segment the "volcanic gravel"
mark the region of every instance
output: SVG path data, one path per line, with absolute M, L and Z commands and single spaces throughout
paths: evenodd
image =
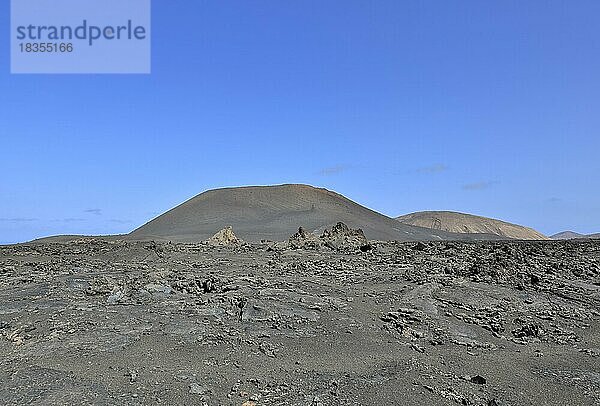
M 245 405 L 600 405 L 600 241 L 371 243 L 348 247 L 318 244 L 294 249 L 287 243 L 238 243 L 224 246 L 143 241 L 111 241 L 97 240 L 0 246 L 0 404 L 13 405 Z

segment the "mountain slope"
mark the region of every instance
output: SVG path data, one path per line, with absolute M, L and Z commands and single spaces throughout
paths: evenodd
M 586 236 L 582 234 L 571 231 L 564 231 L 550 236 L 551 239 L 556 240 L 564 240 L 580 238 L 586 238 Z
M 571 231 L 565 231 L 553 235 L 549 238 L 556 240 L 582 239 L 600 239 L 600 233 L 586 235 Z
M 436 240 L 473 239 L 473 236 L 448 233 L 440 230 L 432 230 L 400 223 L 388 217 L 360 205 L 332 191 L 305 185 L 253 186 L 210 190 L 200 194 L 158 217 L 132 232 L 128 237 L 136 239 L 161 238 L 177 241 L 197 241 L 207 239 L 220 229 L 230 225 L 238 237 L 247 241 L 258 241 L 262 239 L 285 240 L 301 226 L 309 231 L 341 221 L 353 228 L 362 228 L 367 238 L 381 240 Z
M 540 233 L 530 228 L 494 219 L 468 214 L 446 211 L 423 211 L 401 216 L 396 219 L 404 224 L 457 233 L 482 233 L 493 234 L 503 238 L 507 238 L 525 240 L 547 240 L 548 238 Z

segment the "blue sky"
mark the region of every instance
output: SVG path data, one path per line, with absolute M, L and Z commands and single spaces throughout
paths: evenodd
M 257 184 L 304 183 L 330 188 L 385 214 L 394 216 L 418 210 L 439 209 L 464 211 L 528 225 L 548 234 L 568 229 L 586 233 L 600 231 L 600 96 L 600 2 L 594 1 L 322 1 L 211 1 L 153 0 L 152 75 L 10 75 L 8 29 L 0 45 L 0 134 L 2 157 L 0 161 L 0 243 L 16 242 L 52 234 L 96 234 L 128 232 L 160 213 L 205 190 L 218 187 Z M 9 8 L 7 0 L 0 7 L 0 26 L 9 27 Z

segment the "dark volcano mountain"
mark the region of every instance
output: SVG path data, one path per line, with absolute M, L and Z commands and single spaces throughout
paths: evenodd
M 156 218 L 132 232 L 129 236 L 136 239 L 148 239 L 153 238 L 177 241 L 194 241 L 205 240 L 224 227 L 231 225 L 237 236 L 247 241 L 258 241 L 262 239 L 277 240 L 285 240 L 301 226 L 310 231 L 334 224 L 340 221 L 353 228 L 361 228 L 368 239 L 385 240 L 437 240 L 480 239 L 492 238 L 494 236 L 459 234 L 404 224 L 360 205 L 337 193 L 324 189 L 303 185 L 289 184 L 291 185 L 238 187 L 210 190 L 200 194 Z

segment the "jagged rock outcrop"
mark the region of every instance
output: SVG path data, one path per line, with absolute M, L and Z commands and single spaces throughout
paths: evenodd
M 334 249 L 351 249 L 349 250 L 359 249 L 368 245 L 368 241 L 362 229 L 350 229 L 346 224 L 339 222 L 330 228 L 324 230 L 320 238 L 327 247 Z
M 228 226 L 214 234 L 209 240 L 208 238 L 208 243 L 212 245 L 223 245 L 238 244 L 243 241 L 236 237 L 231 226 Z
M 319 249 L 322 245 L 317 236 L 312 233 L 306 231 L 303 227 L 299 227 L 298 231 L 294 234 L 288 239 L 288 247 L 292 249 Z
M 288 247 L 294 249 L 319 249 L 323 246 L 333 250 L 350 251 L 360 250 L 366 252 L 372 248 L 361 229 L 352 229 L 342 222 L 341 221 L 329 228 L 327 228 L 317 237 L 314 233 L 306 232 L 302 227 L 293 235 L 288 239 Z

